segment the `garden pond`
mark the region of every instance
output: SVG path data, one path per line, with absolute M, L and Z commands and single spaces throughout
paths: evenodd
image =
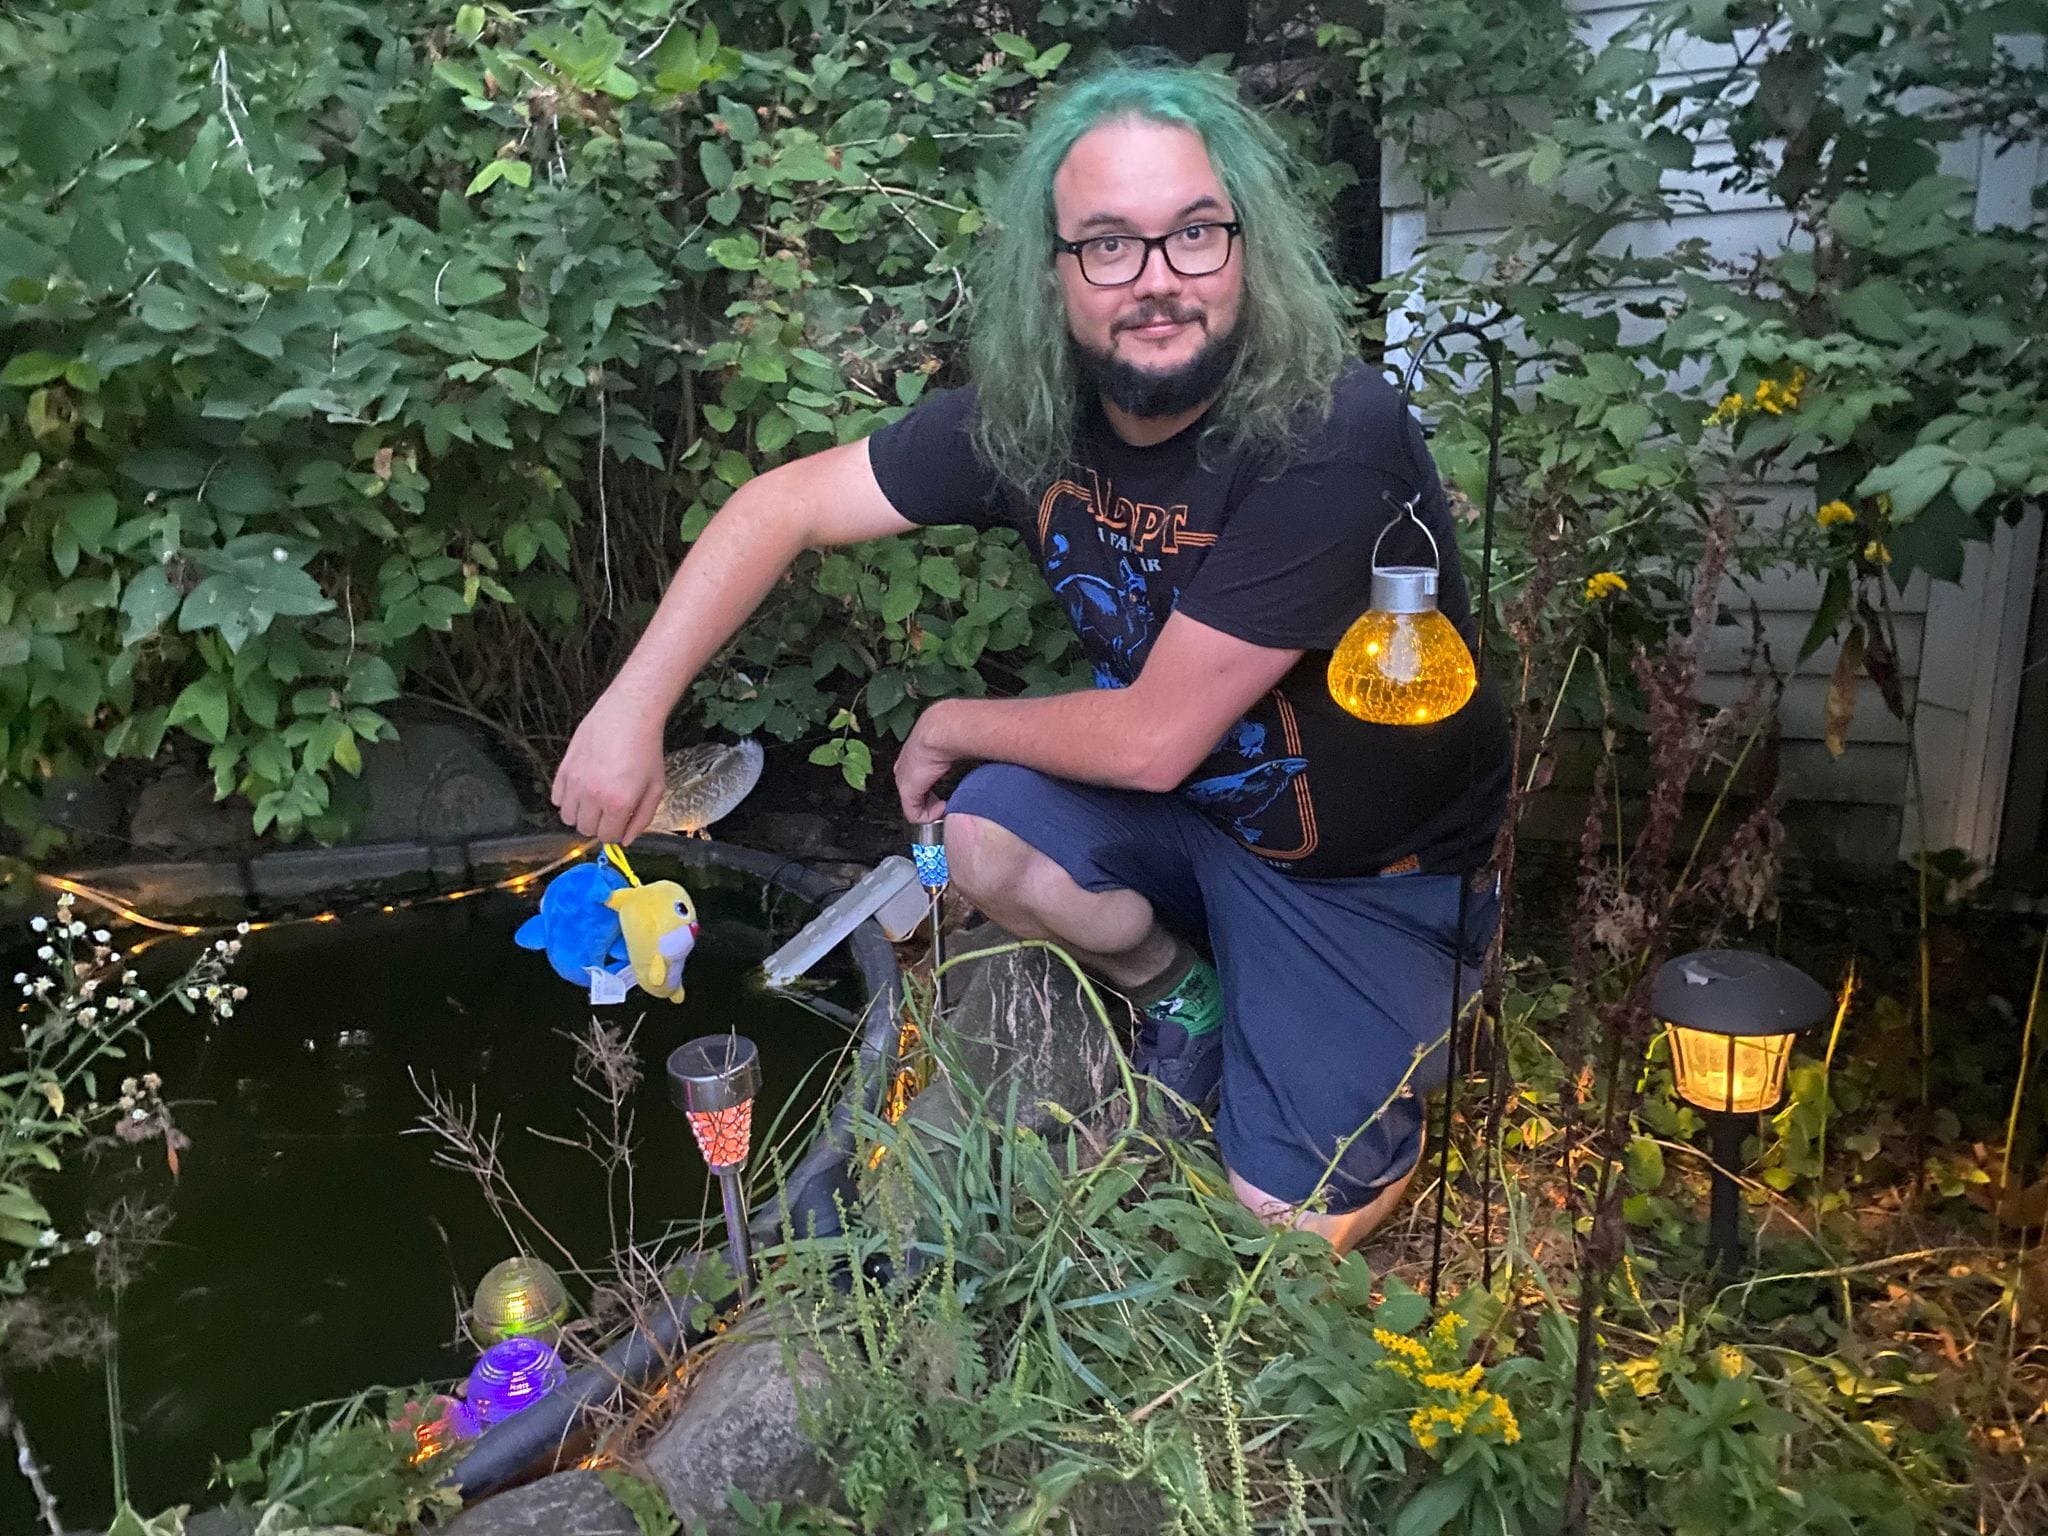
M 178 1127 L 190 1140 L 173 1178 L 163 1141 L 103 1146 L 51 1186 L 51 1210 L 67 1237 L 90 1231 L 121 1198 L 168 1205 L 171 1223 L 137 1260 L 118 1305 L 118 1360 L 131 1500 L 143 1509 L 204 1500 L 212 1461 L 245 1451 L 250 1432 L 285 1410 L 383 1385 L 459 1379 L 475 1360 L 459 1320 L 476 1280 L 515 1249 L 474 1179 L 436 1160 L 445 1144 L 421 1125 L 430 1087 L 470 1105 L 485 1130 L 502 1118 L 501 1159 L 522 1200 L 579 1262 L 601 1272 L 613 1247 L 603 1169 L 576 1145 L 608 1111 L 575 1077 L 578 1041 L 592 1013 L 584 995 L 511 939 L 538 894 L 490 893 L 254 932 L 230 976 L 250 994 L 225 1022 L 168 1011 L 153 1020 L 153 1057 L 125 1069 L 158 1072 Z M 641 1079 L 632 1096 L 637 1232 L 643 1242 L 673 1224 L 716 1218 L 716 1194 L 661 1072 L 666 1053 L 692 1036 L 734 1029 L 759 1044 L 764 1078 L 757 1138 L 791 1105 L 778 1129 L 787 1161 L 802 1149 L 799 1119 L 813 1108 L 850 1036 L 843 1026 L 759 984 L 758 963 L 811 912 L 806 904 L 730 872 L 695 867 L 683 872 L 704 924 L 680 1006 L 641 995 L 599 1017 L 638 1028 Z M 108 1514 L 107 1388 L 98 1359 L 16 1371 L 10 1384 L 71 1523 Z M 58 1260 L 52 1292 L 107 1310 L 89 1260 L 77 1252 Z M 842 949 L 819 967 L 828 1000 L 857 1008 L 860 986 Z M 0 1493 L 0 1529 L 27 1529 L 36 1516 L 25 1484 L 9 1479 Z M 171 973 L 200 941 L 174 938 L 149 949 L 145 969 Z M 539 1255 L 567 1270 L 563 1256 L 531 1235 Z

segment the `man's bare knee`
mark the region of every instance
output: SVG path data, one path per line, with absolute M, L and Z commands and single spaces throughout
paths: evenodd
M 1051 939 L 1072 951 L 1078 961 L 1123 987 L 1151 979 L 1172 957 L 1173 941 L 1157 928 L 1150 902 L 1131 890 L 1088 891 L 1059 864 L 998 823 L 962 813 L 947 817 L 948 863 L 953 882 L 975 907 L 1018 938 Z

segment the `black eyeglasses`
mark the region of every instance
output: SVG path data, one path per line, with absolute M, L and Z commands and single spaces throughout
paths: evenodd
M 1239 221 L 1190 224 L 1157 238 L 1126 234 L 1108 234 L 1073 241 L 1054 236 L 1055 251 L 1076 257 L 1084 280 L 1094 286 L 1122 286 L 1138 280 L 1154 248 L 1160 251 L 1169 268 L 1180 277 L 1194 277 L 1212 274 L 1227 264 L 1233 243 L 1242 228 Z

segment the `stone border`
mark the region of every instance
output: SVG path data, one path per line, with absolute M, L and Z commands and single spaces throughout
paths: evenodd
M 375 892 L 447 894 L 504 879 L 560 858 L 588 839 L 552 832 L 494 837 L 456 845 L 378 844 L 282 850 L 239 861 L 128 863 L 67 871 L 63 878 L 116 898 L 151 917 L 235 921 L 272 908 Z M 779 1241 L 785 1222 L 795 1231 L 837 1232 L 841 1202 L 851 1197 L 854 1123 L 860 1108 L 875 1113 L 896 1066 L 903 988 L 895 952 L 877 922 L 869 918 L 854 931 L 847 944 L 867 990 L 853 1092 L 834 1104 L 819 1135 L 776 1190 L 750 1213 L 750 1227 L 759 1246 Z M 480 1436 L 446 1477 L 471 1501 L 551 1468 L 588 1411 L 620 1388 L 664 1372 L 677 1352 L 706 1336 L 688 1327 L 688 1297 L 639 1326 L 540 1403 Z M 734 870 L 820 906 L 844 887 L 797 860 L 715 841 L 651 833 L 636 841 L 635 850 L 655 850 L 686 865 Z

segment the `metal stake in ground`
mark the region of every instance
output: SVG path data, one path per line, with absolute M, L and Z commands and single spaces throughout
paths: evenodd
M 728 1236 L 731 1266 L 743 1301 L 751 1291 L 751 1253 L 740 1175 L 749 1156 L 752 1106 L 760 1085 L 759 1055 L 752 1040 L 732 1034 L 699 1037 L 682 1044 L 668 1057 L 667 1068 L 672 1101 L 685 1113 L 698 1146 L 711 1172 L 719 1181 Z
M 916 823 L 911 850 L 919 881 L 931 898 L 931 962 L 935 979 L 942 963 L 941 942 L 942 899 L 950 879 L 945 844 L 945 822 L 940 820 Z

